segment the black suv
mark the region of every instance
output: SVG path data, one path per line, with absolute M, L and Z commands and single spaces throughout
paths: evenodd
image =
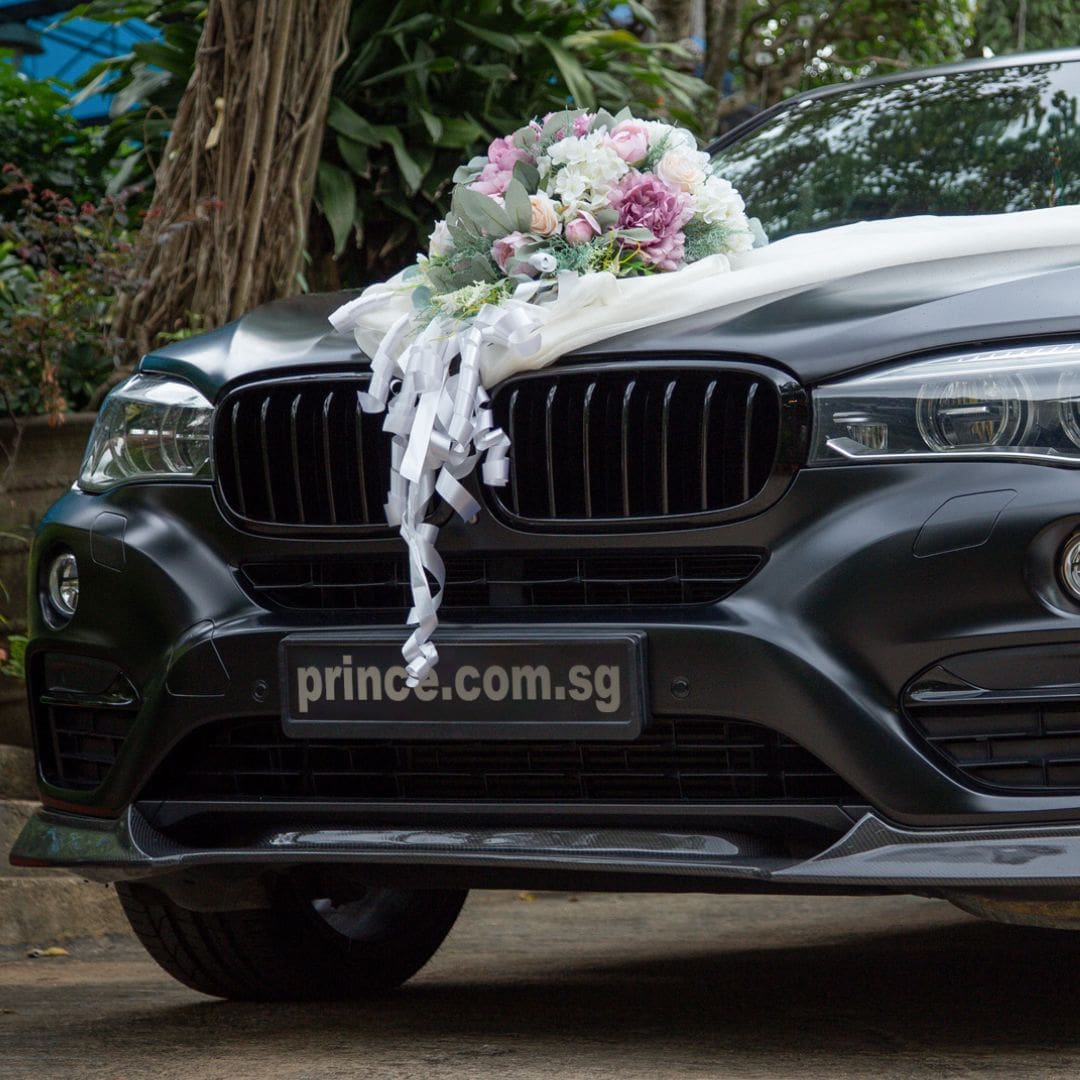
M 403 546 L 384 518 L 389 436 L 358 407 L 369 359 L 326 321 L 346 296 L 307 296 L 272 304 L 223 329 L 153 352 L 103 406 L 77 485 L 48 512 L 35 542 L 28 682 L 43 804 L 12 853 L 17 865 L 67 866 L 116 885 L 135 930 L 162 966 L 189 985 L 217 996 L 273 998 L 350 995 L 395 985 L 420 968 L 450 929 L 469 887 L 923 893 L 1005 921 L 1080 919 L 1080 235 L 1006 256 L 968 256 L 858 274 L 712 319 L 698 316 L 615 339 L 493 388 L 495 418 L 512 437 L 511 479 L 471 527 L 434 510 L 447 570 L 436 673 L 410 689 L 398 655 L 410 593 Z M 810 93 L 762 114 L 711 148 L 771 238 L 857 221 L 930 214 L 1006 213 L 1080 202 L 1080 50 L 961 65 Z

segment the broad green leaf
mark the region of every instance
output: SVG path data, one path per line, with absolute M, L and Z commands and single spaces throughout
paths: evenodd
M 457 149 L 466 149 L 484 136 L 483 129 L 473 120 L 441 117 L 442 131 L 440 136 L 435 138 L 436 145 L 446 148 Z
M 425 109 L 421 108 L 418 110 L 431 138 L 433 142 L 438 143 L 443 134 L 444 126 L 441 119 Z
M 457 24 L 479 39 L 502 51 L 517 54 L 522 51 L 522 44 L 517 38 L 510 34 L 495 31 L 469 23 L 460 19 L 456 19 Z
M 369 147 L 365 144 L 361 143 L 339 134 L 336 138 L 337 147 L 342 158 L 352 171 L 360 175 L 367 175 L 370 166 Z
M 133 46 L 133 51 L 138 60 L 150 66 L 156 67 L 182 78 L 186 79 L 191 75 L 190 59 L 177 50 L 159 42 L 140 42 Z
M 542 38 L 542 42 L 553 58 L 573 99 L 575 105 L 579 108 L 592 109 L 595 105 L 595 96 L 584 69 L 578 59 L 558 43 Z
M 316 199 L 330 225 L 335 245 L 335 256 L 340 256 L 345 249 L 356 215 L 356 192 L 352 176 L 343 169 L 328 162 L 323 161 L 318 164 L 316 190 Z
M 375 129 L 383 139 L 390 144 L 407 189 L 414 192 L 420 187 L 425 170 L 410 154 L 406 148 L 400 129 L 388 125 L 384 125 Z
M 376 127 L 362 117 L 336 96 L 330 99 L 326 122 L 328 127 L 342 135 L 369 146 L 380 146 L 386 140 L 379 135 Z

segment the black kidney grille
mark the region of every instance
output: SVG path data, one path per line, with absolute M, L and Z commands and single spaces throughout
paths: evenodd
M 555 741 L 535 742 L 364 742 L 287 739 L 277 717 L 220 721 L 198 730 L 181 743 L 154 776 L 142 797 L 193 800 L 223 798 L 314 798 L 375 801 L 566 802 L 650 801 L 710 803 L 740 801 L 858 801 L 858 796 L 834 773 L 799 745 L 760 725 L 718 719 L 684 718 L 654 721 L 633 743 Z
M 937 704 L 907 703 L 908 715 L 921 734 L 962 773 L 981 784 L 1017 790 L 1044 789 L 1080 789 L 1080 702 L 1016 700 L 1009 702 L 984 702 Z
M 237 516 L 248 521 L 278 526 L 329 527 L 386 526 L 384 507 L 390 472 L 390 436 L 382 430 L 383 416 L 361 412 L 358 395 L 367 388 L 368 376 L 344 376 L 331 379 L 257 384 L 235 391 L 222 402 L 215 413 L 214 450 L 219 489 L 227 506 Z
M 761 492 L 772 473 L 779 445 L 780 411 L 777 390 L 769 380 L 749 372 L 712 367 L 681 367 L 671 362 L 622 369 L 558 370 L 510 382 L 495 392 L 495 420 L 511 435 L 511 472 L 509 488 L 494 490 L 503 511 L 517 518 L 539 521 L 663 518 L 719 511 L 745 503 Z
M 622 553 L 603 555 L 449 555 L 445 558 L 447 573 L 443 608 L 503 608 L 549 606 L 620 606 L 679 605 L 712 602 L 725 598 L 754 574 L 764 560 L 760 553 L 736 551 L 682 554 Z M 242 581 L 250 594 L 265 608 L 288 610 L 370 610 L 403 612 L 411 606 L 408 569 L 405 555 L 365 555 L 361 557 L 323 557 L 307 559 L 248 562 L 241 566 Z

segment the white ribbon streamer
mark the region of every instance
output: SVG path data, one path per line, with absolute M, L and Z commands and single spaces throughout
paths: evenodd
M 439 655 L 432 641 L 445 582 L 445 566 L 435 547 L 438 529 L 424 520 L 432 497 L 437 492 L 465 522 L 474 520 L 481 507 L 461 482 L 484 456 L 482 480 L 493 487 L 507 484 L 509 439 L 494 423 L 487 392 L 480 380 L 480 360 L 487 350 L 524 359 L 539 351 L 544 315 L 539 307 L 515 297 L 500 307 L 486 306 L 466 326 L 446 318 L 436 318 L 409 342 L 413 321 L 411 312 L 402 312 L 387 325 L 373 357 L 371 383 L 359 400 L 365 413 L 387 412 L 383 427 L 392 435 L 391 473 L 386 509 L 387 521 L 397 526 L 408 550 L 412 606 L 407 622 L 414 628 L 402 649 L 410 686 L 416 686 L 436 664 Z M 330 320 L 338 331 L 355 330 L 373 309 L 385 309 L 393 293 L 384 290 L 373 295 L 367 293 L 334 312 Z M 398 389 L 392 393 L 394 379 L 401 380 Z
M 565 353 L 615 335 L 697 313 L 747 310 L 787 293 L 882 268 L 946 258 L 1047 247 L 1075 247 L 1080 260 L 1080 207 L 1066 206 L 1009 214 L 938 218 L 925 216 L 855 224 L 791 237 L 738 256 L 712 255 L 674 273 L 619 279 L 609 274 L 559 273 L 555 289 L 536 281 L 522 284 L 508 301 L 484 307 L 467 325 L 438 317 L 419 332 L 407 271 L 370 288 L 329 316 L 335 330 L 353 333 L 360 348 L 373 357 L 371 383 L 360 404 L 367 413 L 388 412 L 383 427 L 394 436 L 386 516 L 407 543 L 413 604 L 408 623 L 415 628 L 402 648 L 411 686 L 419 683 L 439 659 L 432 637 L 445 581 L 445 567 L 436 550 L 437 529 L 424 521 L 430 500 L 437 491 L 464 521 L 475 519 L 480 507 L 461 482 L 483 458 L 482 482 L 495 487 L 508 483 L 509 438 L 494 424 L 486 388 L 520 371 L 544 367 Z

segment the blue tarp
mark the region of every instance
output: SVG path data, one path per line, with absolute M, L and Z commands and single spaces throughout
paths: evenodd
M 71 84 L 89 68 L 100 60 L 130 52 L 134 43 L 158 39 L 159 31 L 136 19 L 119 25 L 101 23 L 83 18 L 61 23 L 62 13 L 55 10 L 63 5 L 57 3 L 36 5 L 22 0 L 0 0 L 0 25 L 8 20 L 5 9 L 39 35 L 44 52 L 39 55 L 24 55 L 19 69 L 30 78 L 55 80 L 63 84 Z M 92 121 L 107 117 L 109 98 L 105 95 L 96 95 L 78 104 L 73 111 L 80 120 Z M 56 13 L 23 18 L 29 12 L 50 8 Z

